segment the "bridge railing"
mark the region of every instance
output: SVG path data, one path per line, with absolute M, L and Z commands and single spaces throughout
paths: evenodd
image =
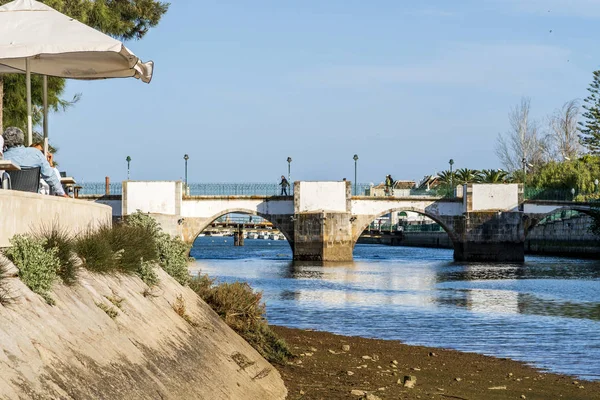
M 81 183 L 81 188 L 79 192 L 80 195 L 95 195 L 99 196 L 107 194 L 107 188 L 105 182 L 88 182 L 84 183 Z M 122 195 L 122 186 L 121 182 L 116 182 L 114 183 L 110 183 L 108 189 L 110 195 Z
M 588 193 L 568 190 L 562 189 L 549 189 L 527 188 L 526 186 L 524 194 L 525 200 L 537 200 L 560 201 L 594 202 L 600 202 L 600 195 L 597 193 Z
M 445 189 L 432 189 L 428 190 L 420 189 L 392 189 L 388 192 L 380 185 L 359 183 L 352 185 L 352 195 L 361 196 L 379 197 L 389 195 L 387 196 L 402 197 L 441 197 L 450 198 L 455 196 Z
M 188 193 L 192 196 L 275 196 L 286 195 L 284 194 L 280 185 L 276 183 L 188 183 L 189 190 Z M 289 186 L 286 191 L 288 196 L 293 196 L 293 186 Z

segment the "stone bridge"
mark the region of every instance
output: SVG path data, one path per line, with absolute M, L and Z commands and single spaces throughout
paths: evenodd
M 458 188 L 456 198 L 414 197 L 385 197 L 351 196 L 351 182 L 294 182 L 294 196 L 183 196 L 181 182 L 127 181 L 123 183 L 123 198 L 101 199 L 96 200 L 113 206 L 115 216 L 126 216 L 139 210 L 150 214 L 158 220 L 166 232 L 180 237 L 187 242 L 193 242 L 197 236 L 217 218 L 230 213 L 243 213 L 259 216 L 271 222 L 287 238 L 296 260 L 349 261 L 358 238 L 371 222 L 391 212 L 411 211 L 427 216 L 442 226 L 454 244 L 454 259 L 470 261 L 523 261 L 525 235 L 545 216 L 563 209 L 573 209 L 589 213 L 590 204 L 566 202 L 523 202 L 521 188 L 516 184 L 470 184 Z

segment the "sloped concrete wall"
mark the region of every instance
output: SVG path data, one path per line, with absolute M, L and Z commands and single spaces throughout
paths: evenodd
M 112 220 L 112 210 L 110 206 L 77 199 L 43 195 L 33 193 L 10 190 L 0 190 L 0 248 L 10 246 L 9 239 L 18 234 L 24 234 L 33 232 L 44 226 L 50 227 L 56 224 L 74 234 L 102 224 L 110 224 Z
M 16 297 L 14 304 L 0 307 L 0 393 L 2 399 L 246 399 L 284 399 L 287 391 L 277 371 L 227 326 L 193 291 L 180 285 L 160 269 L 160 286 L 144 296 L 147 287 L 138 277 L 97 275 L 82 270 L 79 283 L 72 287 L 57 285 L 52 295 L 56 302 L 56 306 L 49 306 L 15 277 L 5 278 L 12 297 Z M 187 314 L 193 326 L 172 309 L 178 295 L 184 300 Z M 116 310 L 119 314 L 113 319 L 97 305 L 103 304 Z M 119 309 L 108 299 L 122 299 Z

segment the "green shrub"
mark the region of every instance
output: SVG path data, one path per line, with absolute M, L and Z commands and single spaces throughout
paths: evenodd
M 178 238 L 173 238 L 168 235 L 169 234 L 161 233 L 156 241 L 159 257 L 159 263 L 162 268 L 182 285 L 188 284 L 190 280 L 190 276 L 188 268 L 188 264 L 190 259 L 188 255 L 189 254 L 190 246 Z
M 118 269 L 118 255 L 114 253 L 110 244 L 106 237 L 106 229 L 94 230 L 90 229 L 80 235 L 76 240 L 74 246 L 75 251 L 81 260 L 83 267 L 91 271 L 99 273 L 105 273 L 116 272 Z
M 284 363 L 292 356 L 287 344 L 272 331 L 265 320 L 265 306 L 262 302 L 262 293 L 253 291 L 251 287 L 246 283 L 237 282 L 233 283 L 223 283 L 219 285 L 213 286 L 214 280 L 204 275 L 192 278 L 190 286 L 227 324 L 250 344 L 264 357 L 271 362 Z
M 77 280 L 77 260 L 74 251 L 74 240 L 73 236 L 69 234 L 67 230 L 58 226 L 58 224 L 53 224 L 49 226 L 42 226 L 34 236 L 38 239 L 45 240 L 44 249 L 49 250 L 56 247 L 56 254 L 60 261 L 60 265 L 58 269 L 57 273 L 64 283 L 68 285 L 73 285 Z
M 153 261 L 157 260 L 157 251 L 153 236 L 145 228 L 120 224 L 116 224 L 111 228 L 104 226 L 97 232 L 104 240 L 108 241 L 112 250 L 115 254 L 120 254 L 117 265 L 119 271 L 127 273 L 138 273 L 144 261 Z
M 127 217 L 125 221 L 126 225 L 143 229 L 153 236 L 160 266 L 170 275 L 178 281 L 181 285 L 185 285 L 189 283 L 190 279 L 188 268 L 190 246 L 178 238 L 173 238 L 169 235 L 163 232 L 159 224 L 149 215 L 139 211 Z
M 192 278 L 189 283 L 189 287 L 197 294 L 206 301 L 206 300 L 211 294 L 215 280 L 209 277 L 205 274 L 201 275 L 198 275 Z
M 74 248 L 81 259 L 84 267 L 94 272 L 103 273 L 109 273 L 120 272 L 128 274 L 136 274 L 149 286 L 156 285 L 158 281 L 158 276 L 153 268 L 153 264 L 158 260 L 157 247 L 154 238 L 147 229 L 137 226 L 131 226 L 123 224 L 116 224 L 112 227 L 105 225 L 96 230 L 89 230 L 76 239 Z
M 138 227 L 142 228 L 148 231 L 152 236 L 156 238 L 162 231 L 161 227 L 155 219 L 149 215 L 137 210 L 135 213 L 130 215 L 125 218 L 124 222 L 126 225 Z
M 57 277 L 57 271 L 59 270 L 61 262 L 57 255 L 58 250 L 55 248 L 46 249 L 47 240 L 24 235 L 16 235 L 9 240 L 12 246 L 4 251 L 4 254 L 13 262 L 18 269 L 20 279 L 34 292 L 41 295 L 49 304 L 55 304 L 49 293 Z
M 155 263 L 151 261 L 144 261 L 141 262 L 137 271 L 136 272 L 139 277 L 149 286 L 154 286 L 159 283 L 159 279 L 155 269 Z

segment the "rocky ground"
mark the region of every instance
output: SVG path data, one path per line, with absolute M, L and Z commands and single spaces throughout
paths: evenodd
M 545 373 L 515 361 L 449 350 L 405 345 L 400 342 L 333 335 L 329 333 L 277 327 L 272 328 L 285 339 L 298 357 L 286 365 L 276 366 L 281 374 L 288 389 L 288 399 L 370 399 L 451 399 L 467 400 L 522 399 L 600 399 L 600 382 L 588 382 L 561 375 Z

